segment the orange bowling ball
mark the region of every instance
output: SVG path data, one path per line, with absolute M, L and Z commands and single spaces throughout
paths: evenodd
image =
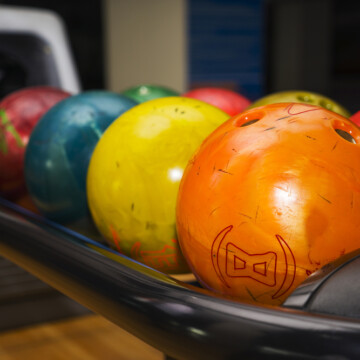
M 316 270 L 340 256 L 360 247 L 360 128 L 342 116 L 317 106 L 298 103 L 278 103 L 251 109 L 231 118 L 213 132 L 202 144 L 188 164 L 181 181 L 177 202 L 177 228 L 181 249 L 191 268 L 201 284 L 212 290 L 248 302 L 280 305 L 297 286 Z

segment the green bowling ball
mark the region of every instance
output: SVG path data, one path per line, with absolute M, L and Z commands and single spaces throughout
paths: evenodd
M 173 96 L 179 96 L 179 93 L 169 88 L 161 86 L 153 85 L 148 85 L 140 85 L 132 87 L 122 92 L 122 94 L 140 103 L 150 100 L 158 98 Z
M 257 100 L 250 105 L 248 109 L 265 105 L 275 103 L 290 102 L 305 103 L 313 105 L 317 105 L 322 107 L 326 109 L 337 113 L 347 118 L 351 117 L 351 113 L 347 110 L 341 105 L 333 100 L 320 94 L 312 92 L 304 91 L 283 91 L 270 94 Z

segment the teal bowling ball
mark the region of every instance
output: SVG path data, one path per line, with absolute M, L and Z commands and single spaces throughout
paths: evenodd
M 179 96 L 179 93 L 174 90 L 167 87 L 157 85 L 143 84 L 145 85 L 140 85 L 129 88 L 122 92 L 122 94 L 140 103 L 158 98 L 174 96 Z
M 45 113 L 33 130 L 25 154 L 25 167 L 24 167 L 26 186 L 35 205 L 45 217 L 65 225 L 80 224 L 86 223 L 90 218 L 87 202 L 86 191 L 86 175 L 92 153 L 99 139 L 110 124 L 123 113 L 138 103 L 124 96 L 108 91 L 88 91 L 63 100 Z

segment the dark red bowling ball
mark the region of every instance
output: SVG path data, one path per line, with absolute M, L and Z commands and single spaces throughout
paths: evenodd
M 236 115 L 245 110 L 250 104 L 250 100 L 236 92 L 231 90 L 222 88 L 214 87 L 204 87 L 200 88 L 194 89 L 183 94 L 182 96 L 197 99 L 205 102 L 219 108 L 231 116 Z
M 356 125 L 360 126 L 360 111 L 359 111 L 355 113 L 350 117 L 350 120 L 354 122 Z
M 24 154 L 32 130 L 44 113 L 57 103 L 65 98 L 70 97 L 69 93 L 57 88 L 41 86 L 25 88 L 14 92 L 6 96 L 0 103 L 0 195 L 9 199 L 14 200 L 18 199 L 26 193 L 25 182 L 23 172 Z

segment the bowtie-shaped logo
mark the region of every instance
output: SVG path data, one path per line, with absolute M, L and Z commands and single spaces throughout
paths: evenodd
M 277 278 L 278 254 L 273 251 L 252 254 L 239 247 L 238 242 L 232 241 L 226 237 L 234 227 L 231 225 L 222 230 L 216 237 L 213 243 L 211 253 L 213 267 L 217 275 L 224 285 L 230 288 L 227 278 L 248 278 L 267 286 L 275 288 L 272 297 L 274 299 L 278 298 L 285 294 L 291 287 L 295 279 L 296 269 L 296 265 L 295 258 L 290 248 L 284 239 L 279 234 L 275 236 L 282 250 L 285 264 L 285 274 L 280 286 L 277 290 L 275 285 L 279 282 Z M 220 261 L 220 250 L 225 250 L 225 261 Z
M 276 272 L 277 256 L 275 252 L 268 252 L 261 254 L 250 254 L 236 246 L 236 245 L 230 242 L 226 246 L 226 275 L 229 277 L 248 277 L 254 280 L 269 286 L 275 286 L 276 282 L 276 278 L 275 276 Z

